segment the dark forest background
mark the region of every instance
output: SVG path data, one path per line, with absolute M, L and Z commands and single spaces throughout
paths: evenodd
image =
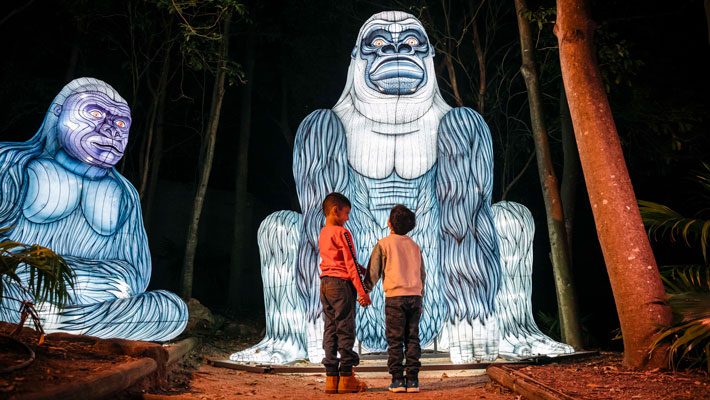
M 217 136 L 217 144 L 200 227 L 192 295 L 211 309 L 236 318 L 259 320 L 264 313 L 256 232 L 261 220 L 271 212 L 284 209 L 299 210 L 291 167 L 293 139 L 300 121 L 315 109 L 333 107 L 343 88 L 352 48 L 360 26 L 372 13 L 391 9 L 409 11 L 423 21 L 437 50 L 437 75 L 443 95 L 452 106 L 465 105 L 480 111 L 492 129 L 495 157 L 494 201 L 505 199 L 519 202 L 530 208 L 536 220 L 533 302 L 534 314 L 542 326 L 553 325 L 557 311 L 544 207 L 536 168 L 525 85 L 519 70 L 522 61 L 513 1 L 322 1 L 221 1 L 239 6 L 231 22 L 229 49 L 229 75 Z M 132 107 L 133 121 L 128 152 L 117 168 L 141 191 L 144 217 L 153 259 L 153 274 L 149 288 L 179 291 L 187 231 L 201 160 L 200 151 L 209 112 L 214 76 L 208 45 L 195 51 L 197 39 L 186 40 L 181 20 L 170 8 L 170 1 L 33 0 L 4 2 L 0 7 L 0 141 L 26 141 L 37 131 L 53 98 L 70 79 L 86 76 L 102 79 L 117 89 Z M 681 211 L 690 206 L 696 190 L 691 174 L 710 158 L 710 44 L 703 0 L 655 1 L 594 0 L 592 4 L 599 61 L 637 198 L 675 206 Z M 580 175 L 573 240 L 573 270 L 584 327 L 591 347 L 621 346 L 612 340 L 619 324 L 584 185 Z M 563 150 L 560 135 L 560 74 L 553 28 L 555 2 L 531 1 L 529 5 L 537 39 L 537 59 L 545 97 L 546 117 L 554 161 L 561 178 Z M 702 257 L 699 251 L 677 244 L 653 243 L 659 265 Z M 208 15 L 188 22 L 200 27 L 210 22 Z M 241 235 L 234 230 L 235 209 L 240 215 Z M 163 112 L 158 112 L 159 94 L 165 92 Z M 240 193 L 240 174 L 247 184 Z

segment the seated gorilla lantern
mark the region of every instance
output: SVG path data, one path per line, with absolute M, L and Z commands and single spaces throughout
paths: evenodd
M 452 108 L 444 102 L 437 85 L 433 60 L 434 50 L 421 23 L 414 16 L 401 12 L 382 12 L 371 17 L 361 28 L 354 48 L 343 94 L 332 110 L 317 110 L 305 118 L 298 130 L 294 147 L 294 173 L 302 214 L 284 210 L 268 216 L 258 230 L 266 311 L 266 336 L 256 347 L 231 355 L 231 360 L 282 363 L 304 358 L 319 363 L 322 357 L 322 321 L 319 297 L 319 269 L 318 234 L 325 221 L 320 204 L 329 192 L 340 192 L 351 198 L 352 210 L 347 227 L 353 232 L 356 249 L 363 265 L 377 241 L 389 233 L 386 222 L 392 205 L 403 204 L 416 212 L 417 226 L 409 235 L 421 246 L 427 271 L 423 316 L 419 325 L 422 345 L 437 343 L 440 350 L 448 349 L 453 363 L 496 359 L 499 354 L 512 358 L 533 354 L 556 354 L 574 351 L 571 347 L 551 340 L 538 330 L 531 315 L 530 292 L 532 217 L 522 205 L 504 202 L 491 206 L 493 162 L 490 132 L 481 116 L 469 108 Z M 365 351 L 385 351 L 383 291 L 379 283 L 372 292 L 373 306 L 357 311 L 357 336 Z
M 0 239 L 46 246 L 63 256 L 76 275 L 75 291 L 71 293 L 70 305 L 61 311 L 48 304 L 38 305 L 45 330 L 140 340 L 166 341 L 180 334 L 187 323 L 187 307 L 177 295 L 164 291 L 145 292 L 151 273 L 151 261 L 136 189 L 113 168 L 123 156 L 128 139 L 132 113 L 123 98 L 105 82 L 91 78 L 79 78 L 66 85 L 53 101 L 40 129 L 34 137 L 23 143 L 0 142 L 0 227 L 15 227 L 1 235 Z M 5 295 L 0 308 L 0 320 L 19 322 L 19 304 L 15 299 L 27 299 L 27 295 L 12 282 L 2 281 Z M 23 280 L 29 279 L 29 271 L 21 269 L 19 274 Z

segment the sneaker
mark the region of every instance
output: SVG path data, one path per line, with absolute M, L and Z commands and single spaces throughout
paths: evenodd
M 393 376 L 391 383 L 389 387 L 389 391 L 397 393 L 406 392 L 407 390 L 404 378 L 394 378 Z
M 420 391 L 419 388 L 418 377 L 409 378 L 409 376 L 406 380 L 406 392 L 409 393 L 417 393 Z

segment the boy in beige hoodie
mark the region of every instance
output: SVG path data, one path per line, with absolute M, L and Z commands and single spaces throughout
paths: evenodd
M 419 392 L 418 373 L 421 365 L 420 361 L 421 351 L 419 335 L 419 323 L 422 311 L 422 301 L 424 292 L 425 270 L 420 247 L 407 235 L 415 226 L 415 214 L 402 204 L 392 208 L 388 222 L 391 234 L 380 240 L 372 251 L 364 285 L 369 292 L 382 276 L 385 295 L 386 338 L 388 343 L 388 368 L 393 380 L 388 389 L 393 392 Z M 401 365 L 406 355 L 406 366 Z M 404 374 L 406 370 L 406 381 Z

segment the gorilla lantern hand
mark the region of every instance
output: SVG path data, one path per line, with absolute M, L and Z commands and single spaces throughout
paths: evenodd
M 415 212 L 418 226 L 409 234 L 421 247 L 427 272 L 423 315 L 419 326 L 422 345 L 432 345 L 436 339 L 440 349 L 449 349 L 453 363 L 496 359 L 500 351 L 511 359 L 538 351 L 549 355 L 572 351 L 571 347 L 553 342 L 538 332 L 529 310 L 530 275 L 527 271 L 528 253 L 523 251 L 501 254 L 493 214 L 514 219 L 522 213 L 505 214 L 511 202 L 491 208 L 493 161 L 490 132 L 480 115 L 468 108 L 450 108 L 441 97 L 435 78 L 433 49 L 419 20 L 403 12 L 382 12 L 371 17 L 361 28 L 351 59 L 344 92 L 332 110 L 318 110 L 307 116 L 298 129 L 294 149 L 294 173 L 302 215 L 289 211 L 276 212 L 265 219 L 259 231 L 266 312 L 266 337 L 253 348 L 231 355 L 232 360 L 282 363 L 308 357 L 312 362 L 321 362 L 323 330 L 319 297 L 319 269 L 318 234 L 325 221 L 320 206 L 327 193 L 337 191 L 351 198 L 352 206 L 348 227 L 354 234 L 358 254 L 369 255 L 377 241 L 389 233 L 386 222 L 392 205 L 403 204 Z M 374 305 L 357 311 L 357 337 L 366 351 L 385 351 L 384 295 L 379 283 L 370 294 Z M 512 229 L 509 242 L 525 244 L 530 250 L 531 232 Z M 511 304 L 516 305 L 501 315 L 499 308 Z M 502 279 L 513 279 L 511 284 L 501 283 Z M 536 345 L 541 340 L 549 346 Z
M 23 143 L 0 142 L 0 226 L 15 226 L 0 238 L 43 245 L 62 255 L 76 274 L 75 288 L 68 307 L 59 312 L 50 304 L 38 305 L 45 330 L 140 340 L 166 341 L 181 333 L 187 322 L 187 308 L 179 297 L 167 291 L 145 292 L 151 274 L 151 260 L 141 215 L 139 198 L 134 187 L 112 167 L 122 158 L 128 140 L 131 118 L 129 107 L 116 91 L 104 82 L 90 78 L 80 78 L 66 85 L 53 102 L 40 129 L 34 137 Z M 19 304 L 8 298 L 2 300 L 0 319 L 17 323 Z M 5 292 L 12 299 L 26 298 L 26 294 L 10 281 L 2 281 Z M 28 270 L 21 270 L 20 275 L 23 280 L 29 279 Z

